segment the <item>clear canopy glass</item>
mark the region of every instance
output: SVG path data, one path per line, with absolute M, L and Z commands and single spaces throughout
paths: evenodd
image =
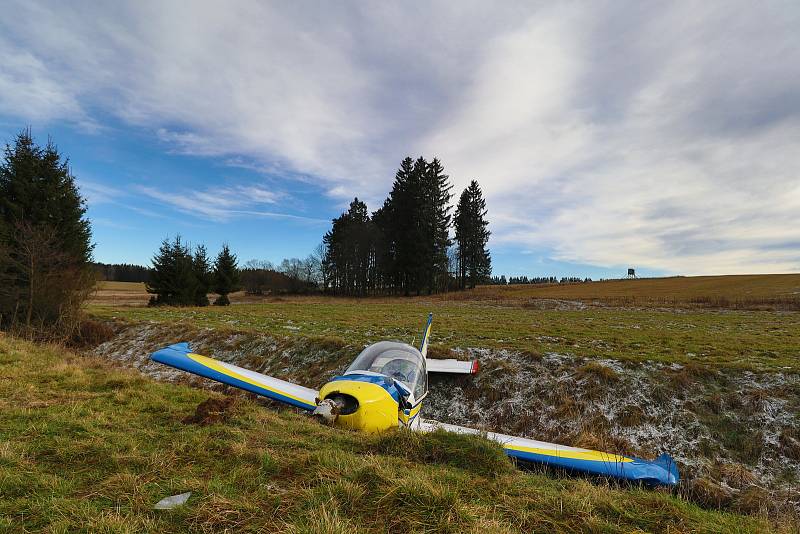
M 395 342 L 383 341 L 370 346 L 363 350 L 347 370 L 346 373 L 355 372 L 369 372 L 382 374 L 390 377 L 400 382 L 414 393 L 414 399 L 419 399 L 425 392 L 427 381 L 423 358 L 418 350 L 406 344 Z

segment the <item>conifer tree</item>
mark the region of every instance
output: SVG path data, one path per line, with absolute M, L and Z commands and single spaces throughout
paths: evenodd
M 491 257 L 486 247 L 490 233 L 487 227 L 488 223 L 485 218 L 487 213 L 485 201 L 477 181 L 472 180 L 470 184 L 462 193 L 459 199 L 455 215 L 455 237 L 458 250 L 459 282 L 462 289 L 468 285 L 472 288 L 489 277 L 491 273 Z
M 90 222 L 85 218 L 86 204 L 79 192 L 69 168 L 69 161 L 61 155 L 50 139 L 44 148 L 36 145 L 30 131 L 26 130 L 17 135 L 13 145 L 6 145 L 3 159 L 0 163 L 0 326 L 24 325 L 27 329 L 36 326 L 48 330 L 74 327 L 79 316 L 82 299 L 88 296 L 94 281 L 94 273 L 90 265 L 92 251 Z
M 417 256 L 420 237 L 420 226 L 415 214 L 419 201 L 421 171 L 426 164 L 424 160 L 415 162 L 409 157 L 405 157 L 396 173 L 392 189 L 382 208 L 374 214 L 373 218 L 382 238 L 382 247 L 378 254 L 380 261 L 380 268 L 389 284 L 396 290 L 400 290 L 406 294 L 416 287 L 418 260 Z
M 453 220 L 450 203 L 452 187 L 440 161 L 435 158 L 429 163 L 423 157 L 413 160 L 406 156 L 397 171 L 391 191 L 381 207 L 373 213 L 370 221 L 365 205 L 356 198 L 348 211 L 333 220 L 331 229 L 323 238 L 325 253 L 320 267 L 324 275 L 323 287 L 337 293 L 360 295 L 376 291 L 401 292 L 405 294 L 448 290 L 451 284 L 451 265 L 456 265 L 462 285 L 466 284 L 467 272 L 471 273 L 470 283 L 474 284 L 484 280 L 491 272 L 490 260 L 486 246 L 488 233 L 484 219 L 486 209 L 478 187 L 474 206 L 464 210 L 464 235 L 467 235 L 467 223 L 477 225 L 478 230 L 470 231 L 477 251 L 470 258 L 471 271 L 464 270 L 460 263 L 462 259 L 458 251 L 453 252 L 449 231 Z
M 207 255 L 207 251 L 205 246 L 201 244 L 196 247 L 192 260 L 192 268 L 195 280 L 195 293 L 194 304 L 198 306 L 206 306 L 210 304 L 207 296 L 213 281 L 211 266 Z
M 450 209 L 451 192 L 452 187 L 449 183 L 449 177 L 444 174 L 444 168 L 438 158 L 434 158 L 425 168 L 423 176 L 421 207 L 418 217 L 423 223 L 424 246 L 422 253 L 424 264 L 423 280 L 429 293 L 440 291 L 447 288 L 448 266 L 447 251 L 451 244 L 449 237 L 449 231 L 451 220 Z
M 332 229 L 324 236 L 323 241 L 326 253 L 323 263 L 323 267 L 328 276 L 327 284 L 331 286 L 334 292 L 362 296 L 374 290 L 377 276 L 375 271 L 376 259 L 376 248 L 378 240 L 378 230 L 369 217 L 366 204 L 355 198 L 349 207 L 348 211 L 333 220 Z
M 238 290 L 239 284 L 239 274 L 236 255 L 232 254 L 227 244 L 223 244 L 223 248 L 216 258 L 214 266 L 214 284 L 213 291 L 220 295 L 215 301 L 213 305 L 222 306 L 231 304 L 227 294 Z
M 149 305 L 171 305 L 175 306 L 195 304 L 198 284 L 195 275 L 192 255 L 189 247 L 182 242 L 180 234 L 174 240 L 164 239 L 157 253 L 151 261 L 152 265 L 151 280 L 146 286 L 147 291 L 153 295 L 150 300 Z

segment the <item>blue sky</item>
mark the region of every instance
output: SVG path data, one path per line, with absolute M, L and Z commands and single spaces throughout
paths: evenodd
M 88 201 L 99 261 L 146 263 L 164 236 L 177 234 L 215 250 L 226 240 L 243 260 L 306 256 L 354 195 L 376 208 L 389 190 L 397 164 L 406 155 L 440 156 L 458 192 L 474 177 L 487 196 L 495 274 L 616 277 L 632 265 L 643 274 L 719 274 L 800 270 L 800 35 L 800 6 L 795 2 L 697 2 L 485 3 L 297 3 L 136 2 L 108 4 L 9 1 L 0 29 L 0 136 L 7 141 L 27 125 L 42 142 L 50 134 L 70 161 Z

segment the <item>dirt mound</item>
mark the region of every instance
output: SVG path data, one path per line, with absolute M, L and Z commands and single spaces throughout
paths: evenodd
M 200 403 L 196 409 L 195 414 L 188 416 L 181 421 L 185 424 L 195 424 L 203 426 L 224 422 L 226 422 L 235 411 L 236 401 L 235 397 L 225 397 L 223 398 L 210 398 Z

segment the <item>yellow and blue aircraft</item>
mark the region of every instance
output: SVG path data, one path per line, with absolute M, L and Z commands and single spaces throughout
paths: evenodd
M 438 429 L 456 433 L 479 434 L 480 430 L 421 419 L 420 414 L 423 401 L 428 394 L 428 372 L 472 374 L 478 371 L 478 361 L 460 361 L 453 359 L 427 359 L 427 352 L 432 322 L 430 313 L 419 349 L 405 343 L 382 341 L 366 347 L 342 375 L 332 379 L 318 391 L 194 353 L 187 343 L 177 343 L 153 353 L 151 357 L 154 361 L 229 385 L 303 409 L 334 426 L 373 433 L 386 431 L 397 427 L 426 432 Z M 679 479 L 677 466 L 669 455 L 663 454 L 654 461 L 489 432 L 483 434 L 489 439 L 499 442 L 508 455 L 518 460 L 548 465 L 569 470 L 641 482 L 652 485 L 676 485 Z

